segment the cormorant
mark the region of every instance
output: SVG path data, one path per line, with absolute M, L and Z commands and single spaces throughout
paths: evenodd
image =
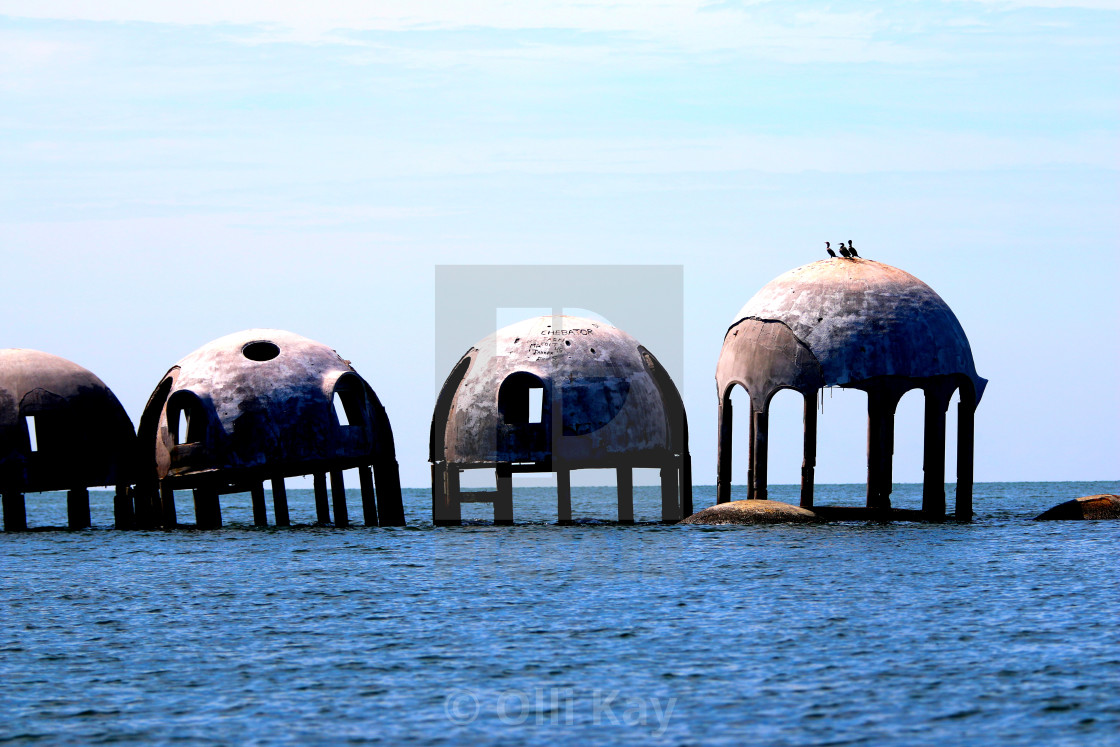
M 834 258 L 838 255 L 832 250 L 830 246 L 830 242 L 826 241 L 826 251 L 828 252 L 829 256 Z
M 859 256 L 853 245 L 851 240 L 848 240 L 848 244 L 847 248 L 852 257 L 858 258 Z
M 839 249 L 840 254 L 845 258 L 851 258 L 851 254 L 849 252 L 842 242 L 841 243 Z

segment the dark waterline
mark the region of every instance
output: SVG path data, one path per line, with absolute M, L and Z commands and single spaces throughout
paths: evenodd
M 405 490 L 410 527 L 254 529 L 248 496 L 223 497 L 224 529 L 215 531 L 111 532 L 111 496 L 94 493 L 94 530 L 0 535 L 0 714 L 0 740 L 15 743 L 343 743 L 347 742 L 729 744 L 1120 744 L 1120 585 L 1116 571 L 1120 522 L 1032 522 L 1043 509 L 1075 496 L 1120 490 L 1118 483 L 978 483 L 974 523 L 741 527 L 661 526 L 656 488 L 636 488 L 636 527 L 592 521 L 573 527 L 555 527 L 554 493 L 544 488 L 517 489 L 514 527 L 431 528 L 428 491 Z M 612 488 L 574 488 L 574 515 L 609 520 L 614 512 Z M 29 524 L 64 524 L 63 495 L 28 496 Z M 821 502 L 859 505 L 863 486 L 818 486 Z M 309 491 L 291 491 L 293 521 L 311 523 L 315 512 Z M 896 506 L 920 505 L 920 486 L 896 486 Z M 777 486 L 771 497 L 796 503 L 796 487 Z M 697 488 L 697 509 L 714 502 L 714 487 Z M 350 493 L 351 516 L 360 516 L 357 492 Z M 180 520 L 188 520 L 189 500 L 180 504 Z M 467 515 L 482 522 L 488 506 Z

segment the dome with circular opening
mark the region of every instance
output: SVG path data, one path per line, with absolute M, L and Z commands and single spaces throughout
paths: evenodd
M 187 355 L 166 373 L 145 408 L 140 427 L 140 441 L 148 451 L 151 479 L 170 489 L 202 487 L 222 491 L 228 487 L 305 474 L 321 474 L 374 464 L 396 473 L 395 449 L 389 420 L 374 391 L 338 353 L 326 345 L 284 330 L 252 329 L 222 337 Z
M 261 340 L 248 343 L 242 348 L 242 352 L 245 357 L 251 360 L 261 362 L 272 360 L 280 354 L 280 349 L 274 342 Z

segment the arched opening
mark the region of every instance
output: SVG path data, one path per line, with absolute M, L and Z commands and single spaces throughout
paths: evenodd
M 957 388 L 950 397 L 946 415 L 945 479 L 946 483 L 946 502 L 947 512 L 951 514 L 955 512 L 958 475 L 958 449 L 960 412 L 959 408 L 963 393 L 961 388 Z
M 946 449 L 945 472 L 947 482 L 955 483 L 956 479 L 957 467 L 958 421 L 961 393 L 959 389 L 954 392 L 949 401 L 946 417 Z
M 771 397 L 769 408 L 769 455 L 768 476 L 769 488 L 768 495 L 770 499 L 797 505 L 800 500 L 800 487 L 804 440 L 803 422 L 805 397 L 794 389 L 781 389 Z
M 545 383 L 536 375 L 526 372 L 517 372 L 507 377 L 500 386 L 498 396 L 498 407 L 504 424 L 511 425 L 541 424 L 545 422 Z
M 552 420 L 551 391 L 540 378 L 528 372 L 516 372 L 507 377 L 499 388 L 497 400 L 499 415 L 496 450 L 497 461 L 503 463 L 541 465 L 552 457 Z
M 89 426 L 93 413 L 79 410 L 80 405 L 68 406 L 64 403 L 47 401 L 41 396 L 33 403 L 30 396 L 24 398 L 21 421 L 25 429 L 27 468 L 27 483 L 23 486 L 27 492 L 67 488 L 72 484 L 85 483 L 93 473 L 102 471 L 95 451 L 105 445 L 100 442 L 91 443 L 83 449 L 74 450 L 75 440 L 84 437 L 82 431 Z
M 339 426 L 345 428 L 366 428 L 369 423 L 369 410 L 364 383 L 356 374 L 346 373 L 338 378 L 332 394 L 332 405 Z
M 170 437 L 173 446 L 187 445 L 201 442 L 205 440 L 208 423 L 208 415 L 199 398 L 192 392 L 183 390 L 172 394 L 168 401 L 167 410 L 167 424 Z
M 39 448 L 38 443 L 38 436 L 35 415 L 26 415 L 24 419 L 27 433 L 27 438 L 29 446 L 29 452 L 32 453 L 38 452 Z
M 922 505 L 922 490 L 924 475 L 925 426 L 926 412 L 926 395 L 921 388 L 910 390 L 900 398 L 895 411 L 894 428 L 893 484 L 891 496 L 892 508 L 919 510 Z
M 860 390 L 841 387 L 825 387 L 817 396 L 818 419 L 817 462 L 814 496 L 815 505 L 822 506 L 832 505 L 857 506 L 864 504 L 866 494 L 868 403 L 866 394 Z
M 725 399 L 731 403 L 732 427 L 731 461 L 732 481 L 730 501 L 743 500 L 748 497 L 750 472 L 751 401 L 748 391 L 741 385 L 733 384 Z

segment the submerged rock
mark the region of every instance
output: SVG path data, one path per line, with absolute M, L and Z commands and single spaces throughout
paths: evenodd
M 680 523 L 706 525 L 739 524 L 807 523 L 821 521 L 813 511 L 782 502 L 770 500 L 739 500 L 713 506 L 696 513 L 685 519 Z
M 1035 520 L 1072 520 L 1095 519 L 1120 519 L 1120 496 L 1112 494 L 1099 494 L 1079 498 L 1057 505 L 1038 516 Z

